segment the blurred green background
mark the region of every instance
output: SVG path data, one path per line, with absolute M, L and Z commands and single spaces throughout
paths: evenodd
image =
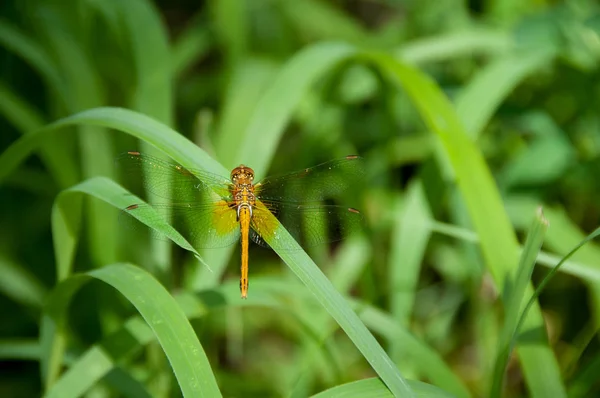
M 35 397 L 51 390 L 46 378 L 47 341 L 38 339 L 44 326 L 43 315 L 53 313 L 47 296 L 66 275 L 58 271 L 66 235 L 51 224 L 59 217 L 58 195 L 67 188 L 96 176 L 105 176 L 129 188 L 134 184 L 115 167 L 114 160 L 122 151 L 167 152 L 165 143 L 143 142 L 103 124 L 117 112 L 35 138 L 22 163 L 11 157 L 16 144 L 51 122 L 88 109 L 107 106 L 129 108 L 163 123 L 187 137 L 227 169 L 243 163 L 255 168 L 259 178 L 275 172 L 292 171 L 353 153 L 365 157 L 366 181 L 346 198 L 366 215 L 364 231 L 343 243 L 309 250 L 309 254 L 349 302 L 406 378 L 427 382 L 460 397 L 489 396 L 506 313 L 503 300 L 518 264 L 517 239 L 522 244 L 539 204 L 550 223 L 531 279 L 535 288 L 554 265 L 600 223 L 600 6 L 593 0 L 564 1 L 259 0 L 165 1 L 135 0 L 6 0 L 0 4 L 0 229 L 0 397 Z M 254 247 L 250 253 L 250 299 L 239 300 L 239 247 L 201 252 L 208 268 L 183 249 L 125 232 L 118 224 L 118 210 L 101 200 L 85 197 L 73 271 L 85 272 L 129 260 L 157 277 L 184 309 L 208 357 L 222 395 L 231 397 L 308 396 L 334 386 L 378 375 L 347 336 L 274 253 Z M 539 321 L 518 355 L 511 356 L 504 379 L 503 396 L 555 396 L 590 397 L 600 393 L 600 247 L 592 242 L 570 259 L 544 289 L 533 312 Z M 65 369 L 100 348 L 110 353 L 104 373 L 94 374 L 93 360 L 79 379 L 63 381 L 72 396 L 181 396 L 180 387 L 159 344 L 151 338 L 121 336 L 137 313 L 131 303 L 110 287 L 95 280 L 77 293 L 67 313 Z M 76 209 L 79 203 L 65 198 L 63 211 Z M 149 127 L 135 118 L 133 130 Z M 197 166 L 218 167 L 206 159 Z

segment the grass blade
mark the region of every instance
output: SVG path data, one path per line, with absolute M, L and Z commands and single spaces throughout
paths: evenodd
M 500 31 L 477 29 L 458 32 L 449 32 L 442 35 L 413 40 L 405 44 L 395 52 L 395 56 L 407 62 L 418 64 L 422 64 L 434 62 L 440 62 L 458 58 L 475 53 L 481 53 L 493 55 L 499 53 L 503 53 L 510 49 L 511 45 L 510 35 Z
M 395 396 L 409 397 L 413 395 L 406 381 L 400 374 L 395 365 L 376 340 L 343 298 L 312 260 L 283 228 L 280 228 L 276 236 L 278 242 L 271 239 L 266 240 L 296 275 L 307 287 L 325 309 L 338 323 L 386 385 Z M 286 247 L 292 247 L 297 246 L 297 250 L 277 250 L 277 243 L 281 243 Z
M 0 274 L 3 276 L 0 279 L 0 292 L 20 305 L 38 310 L 42 307 L 45 296 L 47 292 L 46 289 L 39 280 L 22 265 L 18 265 L 1 255 L 0 256 Z
M 230 175 L 227 170 L 190 141 L 167 126 L 144 115 L 130 110 L 119 108 L 94 108 L 60 120 L 37 132 L 24 136 L 11 145 L 7 150 L 0 155 L 0 182 L 37 148 L 66 126 L 81 124 L 97 125 L 122 131 L 142 140 L 159 149 L 164 153 L 185 167 L 203 169 L 215 174 Z
M 415 69 L 384 54 L 373 54 L 372 59 L 393 82 L 405 90 L 429 127 L 439 139 L 441 144 L 440 164 L 446 164 L 451 166 L 471 220 L 480 239 L 481 250 L 486 264 L 498 286 L 504 286 L 511 269 L 516 266 L 519 246 L 505 211 L 497 188 L 481 153 L 465 133 L 457 116 L 451 105 L 436 84 Z M 541 397 L 550 396 L 562 397 L 566 394 L 556 359 L 548 346 L 543 326 L 543 319 L 538 306 L 534 306 L 527 319 L 526 327 L 532 332 L 532 337 L 538 343 L 519 347 L 519 353 L 529 388 L 533 395 Z M 546 365 L 544 374 L 539 371 L 539 362 Z M 531 293 L 531 287 L 526 292 Z
M 112 3 L 118 11 L 119 21 L 124 28 L 124 36 L 128 41 L 133 60 L 136 81 L 134 86 L 133 95 L 131 102 L 132 108 L 150 116 L 168 125 L 172 125 L 173 111 L 172 87 L 171 80 L 172 75 L 171 56 L 166 29 L 162 23 L 160 15 L 151 1 L 143 0 L 133 0 L 129 1 Z
M 72 265 L 78 238 L 78 229 L 80 221 L 80 214 L 81 194 L 86 194 L 101 200 L 120 210 L 125 208 L 133 203 L 144 203 L 141 199 L 132 194 L 111 180 L 103 177 L 96 177 L 85 181 L 62 192 L 56 199 L 52 215 L 53 233 L 55 249 L 55 254 L 57 258 L 57 271 L 58 279 L 62 280 L 71 274 Z M 149 227 L 164 235 L 183 248 L 195 254 L 197 258 L 201 258 L 190 243 L 166 222 L 161 222 L 152 217 L 157 221 L 145 224 Z M 149 207 L 148 212 L 153 211 Z
M 403 326 L 408 326 L 413 309 L 418 280 L 426 249 L 431 233 L 429 222 L 431 215 L 420 181 L 414 181 L 409 187 L 404 197 L 404 207 L 394 213 L 395 221 L 392 233 L 392 245 L 390 250 L 389 275 L 390 310 L 394 318 Z M 404 343 L 400 340 L 391 340 L 391 356 L 397 363 L 402 356 Z
M 555 55 L 553 51 L 545 50 L 540 50 L 523 54 L 511 54 L 495 60 L 478 73 L 461 92 L 456 100 L 456 111 L 464 126 L 464 130 L 472 140 L 476 140 L 496 110 L 517 85 L 522 82 L 525 78 L 548 64 Z
M 543 242 L 548 223 L 539 207 L 529 232 L 521 255 L 517 272 L 512 284 L 506 284 L 504 300 L 506 304 L 504 324 L 500 335 L 499 350 L 496 357 L 490 396 L 495 397 L 500 397 L 502 392 L 503 375 L 507 365 L 512 347 L 510 346 L 512 338 L 515 334 L 521 306 L 525 293 L 526 288 L 531 278 L 538 254 Z
M 527 315 L 536 302 L 539 296 L 545 287 L 558 271 L 565 262 L 586 244 L 600 235 L 600 227 L 599 227 L 585 238 L 566 255 L 561 260 L 545 277 L 537 288 L 526 305 L 520 317 L 514 333 L 510 341 L 509 354 L 515 344 L 522 327 L 525 324 Z
M 172 63 L 171 67 L 173 76 L 176 79 L 180 78 L 192 65 L 209 52 L 214 44 L 212 38 L 208 29 L 199 18 L 194 17 L 187 28 L 177 37 L 172 49 Z
M 264 175 L 275 152 L 287 124 L 301 99 L 315 81 L 341 62 L 357 52 L 353 47 L 338 43 L 320 43 L 302 50 L 291 59 L 281 70 L 274 79 L 273 83 L 265 92 L 256 107 L 244 134 L 244 140 L 231 150 L 230 157 L 222 159 L 225 164 L 235 162 L 252 165 L 259 179 Z
M 381 381 L 380 379 L 374 378 L 370 378 L 337 386 L 312 396 L 314 398 L 353 398 L 372 397 L 376 398 L 393 397 L 393 396 Z M 417 381 L 409 381 L 408 383 L 412 390 L 421 398 L 450 398 L 454 396 L 432 385 Z
M 184 397 L 217 397 L 221 395 L 206 355 L 194 331 L 182 310 L 170 294 L 148 272 L 129 264 L 114 264 L 80 275 L 72 276 L 57 286 L 49 298 L 45 316 L 49 322 L 61 328 L 64 323 L 67 310 L 75 292 L 93 277 L 114 287 L 134 305 L 156 336 L 170 362 Z M 49 390 L 46 397 L 63 397 L 78 396 L 78 391 L 74 390 L 77 385 L 69 383 L 65 384 L 67 391 Z

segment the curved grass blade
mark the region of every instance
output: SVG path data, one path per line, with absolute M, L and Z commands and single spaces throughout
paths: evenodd
M 133 201 L 139 202 L 140 200 L 109 179 L 102 177 L 97 177 L 85 181 L 61 193 L 57 198 L 53 207 L 52 216 L 52 227 L 57 269 L 56 273 L 59 281 L 65 280 L 71 273 L 74 258 L 79 236 L 79 228 L 81 220 L 81 212 L 82 194 L 93 196 L 106 202 L 120 209 L 127 207 Z M 57 376 L 60 363 L 59 359 L 64 351 L 64 335 L 55 335 L 55 328 L 47 323 L 42 322 L 42 328 L 45 332 L 42 341 L 48 355 L 42 356 L 41 362 L 42 377 L 49 386 Z M 202 260 L 198 254 L 186 240 L 166 222 L 157 219 L 153 222 L 148 224 L 148 226 L 164 234 L 183 248 L 194 253 L 201 262 Z
M 278 145 L 287 124 L 301 99 L 315 81 L 320 78 L 327 72 L 356 53 L 356 49 L 349 45 L 338 43 L 319 43 L 306 48 L 298 53 L 281 69 L 256 106 L 254 113 L 240 141 L 230 153 L 230 157 L 222 159 L 224 163 L 241 162 L 252 166 L 257 174 L 257 178 L 264 175 Z
M 0 182 L 28 156 L 46 140 L 52 139 L 54 134 L 60 131 L 62 127 L 80 124 L 86 124 L 106 127 L 122 131 L 143 140 L 161 151 L 186 168 L 196 168 L 220 175 L 230 175 L 227 170 L 190 141 L 167 126 L 149 117 L 133 111 L 121 108 L 94 108 L 60 120 L 34 133 L 26 135 L 18 140 L 0 155 Z
M 300 2 L 282 2 L 280 5 L 281 11 L 293 26 L 297 30 L 305 36 L 321 41 L 332 40 L 338 40 L 355 44 L 368 44 L 370 38 L 363 26 L 350 15 L 332 4 L 316 0 L 307 0 Z
M 377 378 L 370 378 L 337 386 L 312 396 L 314 398 L 370 398 L 368 397 L 379 398 L 394 397 L 381 380 Z M 452 398 L 452 395 L 432 385 L 418 381 L 410 380 L 407 382 L 411 388 L 419 398 Z
M 407 62 L 417 64 L 422 64 L 434 62 L 441 62 L 453 59 L 460 59 L 466 55 L 470 56 L 474 53 L 482 53 L 492 55 L 505 52 L 511 48 L 511 37 L 505 32 L 478 28 L 470 30 L 458 32 L 449 32 L 442 35 L 412 40 L 406 43 L 395 52 L 395 56 Z
M 476 140 L 493 115 L 495 111 L 516 86 L 528 76 L 546 66 L 556 54 L 550 50 L 539 50 L 524 54 L 513 54 L 499 58 L 488 65 L 471 80 L 458 96 L 456 100 L 456 111 L 464 126 L 464 130 L 471 139 Z
M 0 20 L 0 43 L 4 47 L 10 49 L 22 58 L 36 70 L 38 71 L 48 86 L 58 93 L 58 98 L 64 102 L 67 97 L 65 87 L 57 65 L 53 63 L 52 59 L 42 46 L 5 20 Z
M 422 342 L 399 324 L 393 317 L 385 313 L 379 309 L 361 302 L 354 302 L 353 306 L 358 313 L 362 321 L 372 330 L 390 340 L 403 341 L 402 351 L 409 357 L 403 360 L 416 363 L 416 369 L 421 372 L 433 383 L 458 397 L 471 397 L 469 390 L 458 376 L 444 361 L 442 357 L 433 349 Z
M 50 57 L 55 59 L 65 87 L 65 95 L 66 113 L 75 112 L 103 105 L 106 101 L 106 93 L 100 81 L 100 76 L 92 59 L 88 56 L 86 44 L 80 38 L 86 27 L 78 20 L 75 24 L 68 23 L 70 7 L 56 3 L 47 7 L 53 18 L 40 18 L 38 29 L 50 51 Z M 81 125 L 77 127 L 79 156 L 83 179 L 100 175 L 114 177 L 112 140 L 106 131 L 98 126 Z M 89 246 L 92 259 L 98 265 L 116 261 L 117 256 L 116 219 L 107 206 L 102 203 L 92 201 L 88 203 L 89 210 L 86 214 L 87 223 L 85 225 L 90 238 L 86 242 Z
M 85 351 L 57 381 L 48 393 L 58 397 L 67 397 L 69 392 L 74 393 L 70 396 L 79 396 L 87 391 L 117 368 L 119 363 L 123 362 L 136 353 L 143 347 L 156 340 L 157 336 L 146 322 L 138 316 L 134 316 L 125 322 L 122 328 L 107 337 L 100 343 L 94 345 Z M 220 286 L 217 290 L 209 290 L 196 295 L 182 292 L 174 298 L 189 319 L 199 318 L 227 306 L 256 306 L 274 308 L 278 308 L 282 305 L 278 295 L 268 293 L 273 283 L 262 283 L 258 279 L 254 284 L 254 290 L 247 300 L 239 300 L 239 292 L 237 288 L 237 281 Z M 129 342 L 124 346 L 123 341 Z M 89 368 L 94 368 L 92 373 Z
M 226 90 L 218 123 L 218 131 L 214 138 L 214 146 L 217 157 L 225 166 L 232 168 L 240 165 L 240 160 L 232 149 L 238 146 L 248 132 L 249 122 L 261 104 L 261 98 L 265 95 L 265 91 L 272 85 L 273 76 L 279 73 L 279 65 L 265 60 L 251 58 L 238 65 L 231 73 L 230 82 Z M 282 127 L 277 134 L 282 135 L 284 130 Z M 249 165 L 257 166 L 247 161 Z
M 57 198 L 54 205 L 52 215 L 53 236 L 57 261 L 57 274 L 59 282 L 70 275 L 78 239 L 78 230 L 81 216 L 80 212 L 81 194 L 87 194 L 103 201 L 120 210 L 124 209 L 133 203 L 139 203 L 144 202 L 113 181 L 104 177 L 94 177 L 62 192 Z M 151 207 L 147 207 L 147 211 L 139 215 L 139 219 L 149 227 L 162 234 L 184 249 L 194 253 L 200 260 L 200 256 L 187 240 L 161 217 L 155 216 Z
M 398 396 L 409 397 L 413 395 L 405 380 L 387 354 L 352 309 L 348 305 L 346 301 L 312 260 L 285 229 L 278 227 L 278 232 L 273 236 L 265 237 L 266 242 L 270 245 L 297 276 L 307 287 L 329 314 L 334 318 L 394 395 Z M 297 250 L 279 250 L 279 246 L 288 248 L 297 246 Z
M 346 303 L 343 298 L 335 289 L 314 263 L 285 229 L 278 227 L 278 233 L 264 237 L 267 243 L 272 246 L 281 257 L 309 288 L 319 301 L 344 330 L 374 369 L 382 378 L 393 392 L 411 396 L 410 391 L 393 363 L 378 343 Z M 275 217 L 271 215 L 273 225 L 278 225 Z M 295 249 L 290 251 L 285 250 L 292 247 Z
M 42 307 L 45 297 L 47 293 L 46 288 L 35 275 L 28 271 L 27 268 L 12 261 L 4 255 L 0 253 L 0 274 L 3 276 L 0 279 L 0 292 L 5 296 L 13 300 L 22 306 L 38 310 Z
M 42 116 L 33 107 L 3 84 L 0 82 L 0 111 L 6 119 L 10 121 L 20 133 L 27 134 L 38 130 L 44 126 L 45 122 Z M 48 170 L 60 187 L 67 187 L 77 182 L 78 176 L 77 167 L 75 167 L 75 163 L 62 143 L 54 141 L 45 143 L 47 144 L 40 148 L 40 155 Z
M 481 153 L 465 132 L 452 106 L 436 84 L 417 70 L 392 58 L 385 54 L 374 53 L 369 55 L 373 62 L 396 84 L 404 89 L 421 114 L 424 121 L 440 140 L 440 163 L 451 167 L 451 171 L 456 174 L 456 181 L 466 205 L 470 218 L 479 237 L 483 256 L 486 263 L 498 286 L 504 286 L 511 271 L 516 265 L 519 248 L 516 236 L 506 214 L 498 189 Z M 543 319 L 538 306 L 534 306 L 528 316 L 526 325 L 536 343 L 520 346 L 518 351 L 529 388 L 533 396 L 566 396 L 565 387 L 560 376 L 560 370 L 555 356 L 548 346 L 543 326 Z M 544 372 L 540 371 L 540 364 L 544 364 Z M 531 292 L 531 286 L 526 291 Z
M 214 289 L 210 289 L 194 294 L 181 291 L 175 298 L 189 319 L 197 319 L 212 313 L 229 308 L 254 307 L 266 307 L 289 313 L 291 308 L 280 298 L 291 293 L 294 299 L 305 304 L 307 300 L 315 300 L 300 284 L 295 282 L 283 282 L 279 279 L 264 277 L 253 278 L 253 290 L 247 300 L 240 300 L 237 286 L 238 280 L 230 280 Z M 155 336 L 145 322 L 138 317 L 132 317 L 115 333 L 106 337 L 104 341 L 91 347 L 81 356 L 72 365 L 52 387 L 60 392 L 75 380 L 79 382 L 82 391 L 86 391 L 134 352 L 138 352 L 140 348 L 155 340 Z M 393 337 L 406 342 L 408 359 L 433 382 L 460 397 L 469 397 L 468 390 L 463 386 L 458 378 L 435 351 L 421 342 L 399 326 L 390 316 L 375 308 L 359 302 L 352 303 L 367 326 L 388 339 Z M 100 364 L 96 372 L 90 375 L 89 366 L 93 363 Z M 132 342 L 128 347 L 123 347 L 119 342 L 124 340 Z
M 45 320 L 48 326 L 43 332 L 55 327 L 62 331 L 69 305 L 75 293 L 87 282 L 93 278 L 100 280 L 114 287 L 134 305 L 156 336 L 170 362 L 184 397 L 217 397 L 221 396 L 211 367 L 194 331 L 182 310 L 170 294 L 148 272 L 129 264 L 114 264 L 80 275 L 72 276 L 57 286 L 49 298 L 45 313 Z M 56 389 L 48 390 L 46 397 L 58 397 L 63 398 L 71 395 L 57 395 Z
M 161 20 L 161 16 L 153 3 L 147 0 L 133 0 L 122 2 L 110 2 L 113 12 L 105 13 L 110 19 L 110 25 L 122 27 L 121 39 L 127 42 L 131 56 L 135 82 L 130 86 L 133 88 L 129 106 L 133 109 L 152 117 L 168 125 L 173 125 L 173 98 L 171 56 L 166 29 Z M 160 267 L 162 272 L 166 273 L 170 272 L 171 258 L 171 245 L 167 242 L 152 241 L 151 246 L 151 254 L 155 263 Z M 152 152 L 143 141 L 140 148 L 145 152 Z
M 208 27 L 202 23 L 202 12 L 199 12 L 196 16 L 192 17 L 188 25 L 177 37 L 172 46 L 172 55 L 171 66 L 173 77 L 176 79 L 181 78 L 184 73 L 195 63 L 205 56 L 211 49 L 214 44 L 214 40 L 211 35 Z

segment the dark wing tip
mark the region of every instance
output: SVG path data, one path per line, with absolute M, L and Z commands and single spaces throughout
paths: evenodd
M 360 214 L 360 211 L 354 208 L 348 208 L 348 211 L 353 213 Z
M 136 151 L 128 151 L 127 154 L 135 156 L 140 156 L 141 154 L 140 152 Z
M 132 210 L 136 209 L 140 206 L 137 204 L 133 204 L 131 205 L 126 207 L 125 210 L 129 211 Z
M 347 160 L 351 160 L 360 158 L 360 156 L 356 155 L 348 155 L 345 157 Z

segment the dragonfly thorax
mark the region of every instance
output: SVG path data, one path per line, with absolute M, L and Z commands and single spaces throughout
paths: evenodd
M 238 220 L 240 216 L 240 211 L 243 207 L 249 209 L 250 216 L 252 216 L 252 208 L 255 204 L 254 185 L 253 186 L 254 173 L 252 169 L 244 165 L 240 165 L 231 171 L 231 179 L 233 183 L 232 191 L 233 197 L 237 211 Z

